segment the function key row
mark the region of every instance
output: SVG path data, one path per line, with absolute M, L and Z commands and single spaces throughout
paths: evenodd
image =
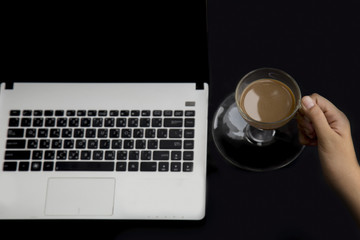
M 89 117 L 96 116 L 125 116 L 123 117 L 130 116 L 151 116 L 151 110 L 121 110 L 122 111 L 116 110 L 109 110 L 111 111 L 105 110 L 65 110 L 67 111 L 61 110 L 22 110 L 24 111 L 17 110 L 10 110 L 10 116 L 20 116 L 22 111 L 22 116 L 91 116 Z M 153 116 L 175 116 L 179 117 L 183 116 L 188 117 L 195 117 L 195 110 L 185 110 L 187 111 L 179 110 L 163 110 L 165 111 L 159 110 L 153 110 L 152 113 Z

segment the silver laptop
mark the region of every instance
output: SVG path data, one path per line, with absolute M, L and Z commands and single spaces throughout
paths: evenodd
M 0 219 L 189 219 L 193 220 L 202 219 L 205 214 L 208 94 L 207 75 L 187 75 L 187 63 L 181 63 L 181 70 L 188 79 L 179 80 L 176 73 L 156 76 L 162 69 L 156 69 L 149 74 L 149 80 L 132 81 L 137 75 L 128 78 L 115 76 L 116 80 L 104 82 L 100 79 L 88 81 L 84 78 L 57 80 L 58 75 L 54 74 L 55 82 L 43 76 L 38 79 L 32 74 L 30 80 L 10 81 L 1 84 L 0 101 Z M 177 60 L 179 55 L 169 59 L 162 59 L 163 63 Z M 207 65 L 207 53 L 203 57 L 203 66 Z M 191 59 L 196 62 L 193 66 L 199 65 L 199 59 Z M 170 44 L 165 51 L 169 50 L 169 46 L 176 48 L 176 44 Z M 145 63 L 141 62 L 136 66 L 140 67 Z M 49 70 L 47 77 L 54 73 Z M 180 66 L 173 61 L 172 66 Z

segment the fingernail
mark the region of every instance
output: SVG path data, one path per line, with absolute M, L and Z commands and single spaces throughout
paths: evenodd
M 303 96 L 302 102 L 303 106 L 307 109 L 310 109 L 315 105 L 312 99 L 310 98 L 312 97 L 306 96 L 304 98 Z

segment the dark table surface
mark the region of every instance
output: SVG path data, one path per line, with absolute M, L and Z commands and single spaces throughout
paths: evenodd
M 359 239 L 360 231 L 349 211 L 340 198 L 324 180 L 317 154 L 316 148 L 306 147 L 300 156 L 288 166 L 278 170 L 261 173 L 257 173 L 240 170 L 225 161 L 216 149 L 209 130 L 206 218 L 200 221 L 74 221 L 70 220 L 62 221 L 1 221 L 3 231 L 13 233 L 13 236 L 34 237 L 65 239 L 180 239 L 251 239 L 284 240 L 299 239 L 303 240 L 328 239 Z M 316 92 L 326 97 L 342 110 L 350 119 L 355 148 L 359 157 L 360 135 L 360 117 L 359 104 L 360 37 L 358 33 L 360 17 L 356 0 L 336 3 L 313 1 L 306 3 L 302 1 L 289 1 L 281 3 L 268 1 L 208 0 L 208 38 L 210 73 L 209 127 L 211 129 L 212 116 L 223 99 L 233 92 L 240 78 L 249 71 L 261 67 L 273 67 L 282 69 L 294 77 L 300 86 L 303 95 Z M 116 58 L 109 70 L 122 60 Z

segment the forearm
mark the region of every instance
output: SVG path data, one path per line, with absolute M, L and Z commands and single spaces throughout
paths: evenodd
M 344 200 L 346 202 L 357 221 L 360 228 L 360 167 L 357 161 L 356 156 L 351 160 L 347 159 L 341 162 L 345 165 L 340 168 L 336 169 L 330 168 L 333 167 L 322 161 L 323 171 L 324 169 L 324 174 L 329 182 Z M 346 164 L 343 162 L 348 161 Z

